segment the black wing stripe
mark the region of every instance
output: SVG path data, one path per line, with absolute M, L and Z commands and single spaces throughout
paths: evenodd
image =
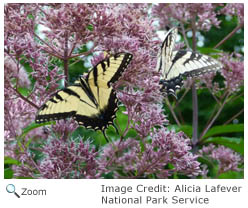
M 57 92 L 55 95 L 56 99 L 61 100 L 59 101 L 63 101 L 63 99 Z M 57 103 L 57 102 L 56 101 L 56 103 Z
M 98 69 L 96 65 L 93 69 L 93 73 L 94 81 L 95 86 L 98 86 L 97 82 L 99 81 L 97 81 L 98 75 Z M 103 61 L 102 63 L 101 61 L 101 65 L 104 65 Z
M 64 92 L 68 94 L 69 95 L 74 96 L 80 99 L 80 96 L 75 92 L 68 88 L 66 88 L 62 90 Z M 62 100 L 63 100 L 63 99 L 62 98 Z
M 106 70 L 106 65 L 104 61 L 101 62 L 101 66 L 103 70 L 104 73 Z
M 83 102 L 93 108 L 96 108 L 97 105 L 97 102 L 96 104 L 94 98 L 93 100 L 91 99 L 92 101 L 96 106 L 93 106 L 87 102 L 81 99 L 80 95 L 79 95 L 75 92 L 72 90 L 68 88 L 66 88 L 62 90 L 64 92 L 68 94 L 69 95 L 77 97 L 81 102 Z M 85 88 L 83 88 L 82 88 L 87 95 L 88 95 L 86 92 L 87 90 L 85 90 Z M 80 85 L 72 85 L 74 86 L 81 87 Z M 61 98 L 62 100 L 60 101 L 63 101 L 63 99 Z M 56 94 L 56 95 L 60 96 L 57 94 Z M 86 88 L 86 89 L 87 89 L 87 86 Z
M 109 57 L 106 61 L 108 68 L 110 65 L 110 60 Z
M 176 62 L 181 58 L 187 54 L 187 51 L 183 50 L 179 50 L 176 54 L 173 60 L 172 59 L 172 63 L 169 70 L 168 69 L 167 75 L 168 75 Z
M 120 66 L 118 68 L 115 74 L 114 75 L 108 83 L 107 84 L 109 88 L 110 86 L 110 84 L 118 80 L 120 77 L 123 71 L 126 69 L 132 58 L 132 54 L 126 53 L 125 54 Z M 114 55 L 115 60 L 117 60 L 117 59 L 120 55 L 119 53 Z
M 87 102 L 81 99 L 80 95 L 79 95 L 75 92 L 72 90 L 68 88 L 66 88 L 62 90 L 57 93 L 56 93 L 55 97 L 62 101 L 64 101 L 64 100 L 58 93 L 62 91 L 68 94 L 68 95 L 77 97 L 81 102 L 83 102 L 93 108 L 96 108 L 97 105 L 97 103 L 96 106 L 93 106 Z M 59 102 L 55 101 L 53 98 L 49 100 L 52 102 L 57 103 Z M 72 85 L 74 86 L 81 87 L 80 85 Z M 95 105 L 95 102 L 93 100 L 92 101 Z M 83 87 L 84 93 L 85 91 Z
M 54 103 L 59 103 L 57 101 L 52 98 L 48 101 L 50 101 Z
M 176 54 L 173 60 L 172 59 L 172 64 L 174 64 L 181 58 L 187 54 L 187 51 L 185 50 L 179 50 Z
M 89 86 L 88 87 L 87 81 L 82 78 L 80 78 L 81 87 L 89 98 L 95 105 L 97 108 L 98 106 L 98 104 L 94 95 L 92 91 Z
M 160 56 L 159 61 L 159 66 L 158 71 L 161 71 L 162 67 L 162 58 Z
M 97 98 L 98 98 L 97 100 L 100 101 L 99 97 L 99 93 L 98 78 L 98 69 L 96 65 L 93 70 L 94 84 L 97 88 Z M 102 62 L 101 60 L 100 64 L 103 70 L 103 74 L 106 70 L 106 66 L 103 60 Z M 92 97 L 95 101 L 94 104 L 95 102 L 96 106 L 101 104 L 96 102 L 98 101 L 96 101 L 95 96 L 94 96 Z M 92 89 L 91 91 L 90 87 L 89 85 L 89 90 L 93 96 Z
M 184 61 L 183 63 L 184 67 L 187 63 L 190 63 L 190 61 L 197 60 L 201 59 L 202 56 L 193 52 L 192 52 L 189 58 Z
M 48 107 L 47 104 L 43 104 L 40 109 L 41 110 L 43 110 L 47 108 Z
M 55 113 L 53 114 L 39 115 L 36 116 L 35 121 L 37 123 L 41 123 L 54 120 L 58 120 L 71 117 L 74 115 L 75 115 L 76 111 L 71 111 L 71 112 Z

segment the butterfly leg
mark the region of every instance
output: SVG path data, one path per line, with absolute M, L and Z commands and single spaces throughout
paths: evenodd
M 109 140 L 105 132 L 106 129 L 102 130 L 102 132 L 107 143 L 109 143 Z

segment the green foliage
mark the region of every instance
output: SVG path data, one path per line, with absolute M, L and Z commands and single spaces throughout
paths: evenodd
M 93 31 L 94 28 L 93 25 L 88 25 L 87 28 L 89 31 Z
M 13 174 L 14 174 L 13 170 L 11 168 L 12 165 L 20 165 L 21 163 L 17 160 L 10 157 L 4 157 L 4 177 L 5 179 L 9 179 L 13 178 Z
M 211 178 L 217 178 L 218 176 L 218 172 L 219 168 L 218 163 L 217 161 L 212 159 L 212 158 L 207 157 L 209 156 L 202 156 L 204 157 L 199 157 L 198 160 L 201 164 L 203 164 L 207 165 L 208 169 L 208 176 Z
M 219 32 L 219 28 L 212 27 L 208 32 L 202 32 L 202 33 L 205 38 L 205 47 L 214 48 L 214 46 L 218 43 L 232 31 L 237 26 L 238 22 L 237 17 L 233 17 L 233 18 L 229 20 L 225 18 L 227 17 L 223 15 L 218 18 L 221 20 L 220 28 L 221 26 L 221 33 Z M 235 47 L 242 47 L 244 44 L 244 30 L 243 28 L 239 30 L 241 31 L 237 33 L 225 42 L 219 47 L 219 49 L 232 53 L 234 50 L 235 52 Z M 242 53 L 243 52 L 239 51 L 237 52 L 241 52 Z
M 178 132 L 183 131 L 190 139 L 192 136 L 193 129 L 191 125 L 183 125 L 179 126 L 175 125 L 172 125 L 168 126 L 169 131 L 170 130 L 175 130 L 173 131 Z
M 4 160 L 4 164 L 7 165 L 14 165 L 12 164 L 16 165 L 20 165 L 21 163 L 17 160 L 10 157 L 6 157 L 5 155 Z
M 232 149 L 242 155 L 244 155 L 244 139 L 242 138 L 234 137 L 236 138 L 230 137 L 210 137 L 204 141 L 204 144 L 211 143 L 212 143 L 225 146 Z
M 69 83 L 71 83 L 71 84 L 75 82 L 82 74 L 88 71 L 88 68 L 84 67 L 84 61 L 82 60 L 76 59 L 72 59 L 74 60 L 70 60 L 69 65 Z
M 13 178 L 13 174 L 14 174 L 12 169 L 10 168 L 5 168 L 4 171 L 4 179 L 12 179 Z
M 244 139 L 242 136 L 244 132 L 244 125 L 242 124 L 233 124 L 229 125 L 215 126 L 210 129 L 209 130 L 203 137 L 203 139 L 202 144 L 206 144 L 211 143 L 218 145 L 222 145 L 232 149 L 242 155 L 244 155 Z M 240 133 L 241 136 L 239 137 L 231 137 L 223 136 L 213 137 L 216 135 L 231 135 L 235 133 Z
M 243 133 L 244 131 L 244 124 L 229 124 L 231 125 L 227 125 L 215 126 L 210 129 L 209 130 L 203 137 L 203 139 L 207 138 L 211 136 L 222 134 L 230 133 L 239 132 Z
M 239 172 L 235 171 L 229 171 L 218 175 L 218 179 L 243 179 L 244 177 L 244 172 L 242 171 Z
M 28 88 L 22 87 L 18 87 L 17 91 L 23 96 L 26 97 L 30 94 L 30 90 Z
M 76 81 L 79 77 L 80 76 L 84 73 L 88 71 L 88 68 L 84 66 L 84 60 L 81 58 L 77 57 L 69 60 L 69 83 L 71 83 L 71 84 Z M 86 45 L 84 45 L 76 49 L 76 52 L 80 54 L 80 53 L 84 53 L 88 51 Z

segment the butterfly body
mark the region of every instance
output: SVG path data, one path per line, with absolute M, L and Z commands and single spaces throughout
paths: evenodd
M 178 77 L 173 78 L 169 80 L 161 79 L 159 83 L 161 86 L 160 90 L 162 91 L 160 92 L 166 92 L 166 94 L 170 94 L 175 95 L 173 94 L 177 91 L 176 90 L 182 89 L 181 88 L 183 85 L 183 77 L 181 73 L 179 76 L 178 74 Z

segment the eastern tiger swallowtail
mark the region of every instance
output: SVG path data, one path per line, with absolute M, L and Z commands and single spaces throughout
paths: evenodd
M 183 84 L 183 78 L 188 77 L 195 77 L 208 72 L 216 71 L 222 68 L 222 64 L 216 60 L 209 56 L 201 54 L 196 52 L 185 50 L 174 50 L 173 51 L 177 35 L 177 28 L 175 27 L 168 31 L 159 51 L 158 55 L 157 66 L 157 71 L 161 72 L 161 77 L 160 81 L 161 89 L 162 93 L 169 95 L 174 95 L 176 98 L 176 90 L 181 88 Z
M 109 125 L 113 124 L 113 120 L 116 116 L 115 114 L 118 109 L 116 93 L 112 88 L 111 84 L 118 80 L 125 69 L 126 69 L 132 58 L 132 54 L 128 53 L 117 53 L 106 58 L 93 67 L 88 73 L 85 78 L 81 77 L 72 85 L 57 92 L 44 104 L 40 108 L 35 119 L 36 123 L 40 123 L 55 120 L 65 119 L 71 117 L 79 123 L 77 124 L 96 130 L 101 130 L 106 139 L 105 130 Z

